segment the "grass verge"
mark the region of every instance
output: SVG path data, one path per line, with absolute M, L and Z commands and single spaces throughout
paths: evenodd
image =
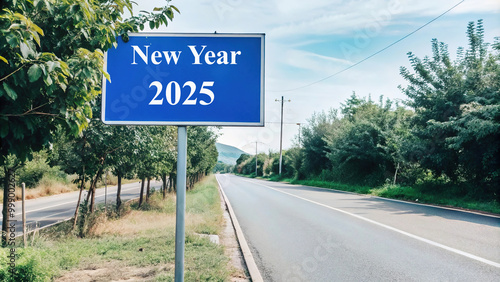
M 475 199 L 470 195 L 453 192 L 442 192 L 437 189 L 435 191 L 429 190 L 423 191 L 419 188 L 394 185 L 386 185 L 374 188 L 367 186 L 359 186 L 333 182 L 317 180 L 302 180 L 282 178 L 275 176 L 269 177 L 260 177 L 258 178 L 279 182 L 284 182 L 292 184 L 325 188 L 370 195 L 393 199 L 409 201 L 442 206 L 458 208 L 496 214 L 500 214 L 500 203 L 495 200 L 479 200 Z
M 159 193 L 154 193 L 148 203 L 137 209 L 137 204 L 133 204 L 118 219 L 102 214 L 96 215 L 95 222 L 86 238 L 77 238 L 69 231 L 71 222 L 67 222 L 43 231 L 33 245 L 23 249 L 16 249 L 16 274 L 13 278 L 8 272 L 7 257 L 10 249 L 0 249 L 0 281 L 77 281 L 90 276 L 92 281 L 103 281 L 137 279 L 143 281 L 174 281 L 175 231 L 175 194 L 170 194 L 164 201 Z M 219 234 L 221 230 L 223 215 L 215 177 L 211 176 L 197 184 L 193 190 L 187 192 L 186 207 L 185 281 L 227 281 L 231 273 L 228 267 L 228 259 L 224 254 L 224 248 L 197 234 Z

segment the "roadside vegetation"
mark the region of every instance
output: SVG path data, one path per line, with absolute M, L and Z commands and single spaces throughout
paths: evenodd
M 124 206 L 119 216 L 116 212 L 105 213 L 101 208 L 88 219 L 83 236 L 80 235 L 78 230 L 72 230 L 71 222 L 66 222 L 42 231 L 28 247 L 17 249 L 16 272 L 15 276 L 8 276 L 8 248 L 0 248 L 0 281 L 79 281 L 83 278 L 101 281 L 136 279 L 151 281 L 174 281 L 175 233 L 175 194 L 170 192 L 164 200 L 162 194 L 157 191 L 152 193 L 149 202 L 139 208 L 137 200 Z M 228 281 L 232 271 L 228 264 L 229 259 L 225 256 L 223 247 L 198 234 L 222 234 L 223 212 L 221 207 L 217 183 L 214 176 L 208 176 L 186 193 L 186 225 L 185 276 L 186 281 Z
M 180 11 L 167 0 L 163 2 L 163 6 L 132 14 L 135 2 L 128 0 L 97 1 L 55 0 L 51 1 L 0 1 L 0 161 L 3 191 L 2 230 L 2 247 L 6 246 L 9 236 L 9 204 L 15 200 L 15 193 L 10 193 L 24 181 L 27 185 L 29 195 L 38 196 L 79 189 L 82 196 L 85 189 L 87 197 L 81 197 L 76 206 L 85 205 L 76 215 L 71 228 L 75 229 L 80 217 L 89 217 L 96 212 L 95 192 L 104 174 L 115 174 L 118 188 L 116 200 L 116 211 L 121 210 L 121 185 L 124 179 L 139 178 L 142 182 L 139 203 L 139 207 L 150 202 L 150 179 L 159 178 L 164 184 L 161 190 L 163 195 L 176 190 L 176 131 L 174 127 L 108 126 L 101 122 L 101 87 L 103 78 L 112 79 L 104 70 L 104 52 L 113 47 L 118 39 L 128 41 L 128 33 L 143 31 L 146 25 L 152 30 L 168 25 Z M 217 135 L 210 127 L 188 127 L 187 185 L 189 189 L 201 178 L 211 172 L 217 161 L 215 142 Z
M 292 183 L 330 188 L 392 198 L 481 210 L 500 214 L 500 38 L 491 44 L 484 41 L 484 30 L 482 20 L 467 24 L 467 37 L 469 44 L 466 48 L 459 48 L 454 59 L 450 56 L 447 45 L 434 39 L 431 45 L 433 54 L 422 59 L 412 53 L 408 53 L 411 68 L 401 67 L 400 74 L 409 84 L 399 89 L 408 96 L 406 101 L 395 102 L 381 97 L 375 102 L 371 97 L 362 98 L 354 93 L 340 108 L 314 114 L 309 120 L 295 146 L 283 153 L 282 175 L 279 177 L 279 155 L 275 153 L 261 153 L 256 156 L 241 155 L 233 171 L 242 175 L 265 177 L 275 180 L 286 180 Z M 218 171 L 224 171 L 229 167 L 221 167 Z M 257 173 L 255 167 L 257 161 Z

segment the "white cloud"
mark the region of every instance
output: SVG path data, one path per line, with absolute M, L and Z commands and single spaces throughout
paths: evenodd
M 286 104 L 285 121 L 290 123 L 303 122 L 311 116 L 313 112 L 337 107 L 355 91 L 362 97 L 371 93 L 374 100 L 381 94 L 391 98 L 404 98 L 396 86 L 404 82 L 399 75 L 399 66 L 409 64 L 405 53 L 411 50 L 420 57 L 430 54 L 430 40 L 436 37 L 440 40 L 450 44 L 450 53 L 454 53 L 456 47 L 466 45 L 465 30 L 468 21 L 491 17 L 485 23 L 487 36 L 498 35 L 500 23 L 500 0 L 467 0 L 446 15 L 399 44 L 342 74 L 300 90 L 285 92 L 271 92 L 297 88 L 322 79 L 370 55 L 419 27 L 461 1 L 459 0 L 425 0 L 421 1 L 405 0 L 258 0 L 251 1 L 237 0 L 173 0 L 171 4 L 176 5 L 181 11 L 163 32 L 266 32 L 266 120 L 279 122 L 279 104 L 273 100 L 282 96 L 293 101 Z M 279 148 L 279 131 L 274 124 L 269 124 L 264 128 L 225 128 L 219 141 L 251 151 L 257 141 L 263 142 L 259 146 L 265 150 Z M 285 148 L 291 145 L 290 139 L 299 131 L 297 125 L 286 125 L 284 140 Z M 349 57 L 339 51 L 340 41 L 355 46 L 357 53 Z M 138 10 L 150 10 L 163 2 L 140 0 Z M 355 41 L 366 34 L 369 40 L 362 46 Z

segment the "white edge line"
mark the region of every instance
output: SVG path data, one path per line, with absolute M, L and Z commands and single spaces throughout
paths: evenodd
M 436 242 L 401 230 L 378 222 L 343 210 L 336 208 L 320 203 L 295 195 L 287 192 L 281 191 L 275 188 L 269 186 L 245 179 L 244 181 L 250 182 L 273 190 L 281 193 L 289 195 L 308 202 L 333 210 L 340 212 L 371 223 L 412 238 L 446 250 L 466 257 L 495 267 L 500 268 L 500 263 L 494 262 L 472 254 L 450 247 Z
M 354 192 L 341 190 L 332 188 L 327 188 L 321 187 L 311 186 L 300 184 L 294 184 L 282 182 L 275 182 L 279 183 L 299 187 L 304 187 L 318 189 L 326 191 L 331 191 L 349 194 L 356 195 L 361 197 L 372 198 L 380 199 L 385 201 L 389 201 L 407 204 L 421 206 L 454 211 L 473 214 L 483 216 L 494 218 L 500 218 L 500 215 L 479 212 L 471 210 L 457 208 L 445 206 L 436 205 L 416 202 L 403 200 L 388 198 L 367 194 L 362 194 Z M 256 179 L 258 180 L 267 181 L 262 179 Z
M 256 264 L 245 237 L 230 203 L 217 177 L 215 177 L 217 181 L 219 187 L 219 191 L 221 192 L 230 215 L 233 226 L 236 232 L 237 238 L 244 257 L 244 259 L 252 281 L 259 282 L 264 281 L 258 268 Z

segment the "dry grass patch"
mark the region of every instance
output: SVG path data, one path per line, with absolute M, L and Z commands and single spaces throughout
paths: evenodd
M 133 235 L 138 234 L 144 231 L 155 229 L 162 229 L 171 226 L 175 226 L 175 215 L 158 213 L 159 212 L 145 212 L 134 210 L 119 219 L 114 220 L 104 219 L 95 225 L 91 233 L 92 236 L 113 235 Z
M 175 214 L 168 214 L 157 212 L 147 212 L 134 210 L 124 216 L 116 220 L 108 219 L 104 217 L 97 222 L 90 232 L 92 236 L 115 235 L 127 236 L 130 235 L 135 235 L 154 230 L 162 230 L 168 228 L 174 228 L 176 220 Z M 206 223 L 206 218 L 199 214 L 186 213 L 186 227 L 188 231 L 193 230 L 197 227 Z
M 48 196 L 71 192 L 78 190 L 75 186 L 70 186 L 60 183 L 42 183 L 35 188 L 30 188 L 25 190 L 26 196 L 25 196 L 27 200 L 32 199 Z M 18 187 L 16 189 L 16 200 L 22 200 L 22 188 Z

